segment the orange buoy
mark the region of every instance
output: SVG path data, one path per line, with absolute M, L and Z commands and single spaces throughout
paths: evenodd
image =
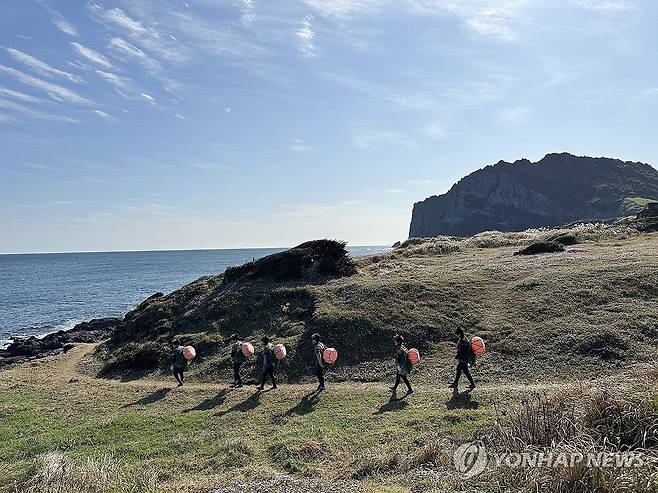
M 241 351 L 244 356 L 248 359 L 252 358 L 254 353 L 254 349 L 253 345 L 249 342 L 244 342 L 241 347 Z
M 196 356 L 196 352 L 193 346 L 185 346 L 183 349 L 183 356 L 187 361 L 191 360 Z
M 278 344 L 274 346 L 274 351 L 275 357 L 279 360 L 286 358 L 287 352 L 286 347 L 282 344 Z
M 338 355 L 338 351 L 334 348 L 326 348 L 323 352 L 323 360 L 327 363 L 331 365 L 332 365 L 337 361 Z
M 485 353 L 485 343 L 483 339 L 477 336 L 476 336 L 471 339 L 471 347 L 476 356 L 480 356 Z
M 410 348 L 408 352 L 408 358 L 409 362 L 413 365 L 415 365 L 419 363 L 421 358 L 418 350 L 414 348 Z

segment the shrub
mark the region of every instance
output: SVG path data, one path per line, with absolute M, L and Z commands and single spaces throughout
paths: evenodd
M 103 368 L 101 373 L 104 375 L 121 372 L 138 372 L 152 370 L 159 368 L 165 367 L 171 358 L 171 353 L 165 344 L 154 341 L 144 342 L 146 343 L 135 342 L 127 344 L 118 350 Z
M 224 276 L 224 282 L 231 282 L 239 279 L 254 280 L 267 278 L 281 281 L 285 280 L 350 276 L 356 272 L 356 267 L 346 251 L 346 242 L 324 239 L 304 243 L 286 251 L 273 254 L 243 265 L 226 269 Z
M 555 235 L 548 238 L 548 241 L 553 241 L 565 246 L 575 245 L 575 244 L 579 243 L 577 236 L 573 234 L 563 233 L 561 234 Z
M 555 241 L 539 241 L 531 244 L 525 248 L 514 253 L 517 255 L 533 255 L 545 253 L 555 253 L 564 251 L 563 245 Z

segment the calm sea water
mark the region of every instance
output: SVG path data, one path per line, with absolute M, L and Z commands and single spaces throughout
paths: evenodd
M 78 322 L 95 318 L 122 315 L 155 292 L 168 293 L 202 276 L 221 273 L 228 267 L 238 265 L 284 249 L 229 249 L 216 250 L 42 254 L 16 255 L 0 255 L 0 347 L 16 336 L 43 335 L 57 330 L 71 328 Z M 387 247 L 347 247 L 351 255 L 356 257 L 386 251 Z

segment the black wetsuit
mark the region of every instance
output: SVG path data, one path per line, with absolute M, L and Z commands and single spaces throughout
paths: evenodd
M 260 388 L 262 389 L 268 376 L 270 377 L 272 384 L 273 388 L 277 388 L 277 385 L 275 376 L 276 364 L 277 364 L 273 349 L 273 344 L 269 343 L 264 349 L 262 355 L 262 373 L 261 377 Z
M 470 383 L 471 387 L 475 387 L 475 384 L 469 370 L 469 341 L 464 337 L 460 337 L 457 346 L 456 360 L 457 360 L 456 374 L 455 379 L 452 385 L 456 388 L 462 373 L 466 376 Z
M 240 373 L 240 369 L 246 358 L 242 352 L 242 341 L 236 341 L 232 347 L 231 353 L 231 357 L 233 362 L 234 384 L 242 387 L 242 381 Z

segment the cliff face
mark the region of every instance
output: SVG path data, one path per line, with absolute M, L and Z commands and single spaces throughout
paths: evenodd
M 424 237 L 442 235 L 470 235 L 489 230 L 518 231 L 534 227 L 559 225 L 581 220 L 598 220 L 627 215 L 639 211 L 642 207 L 632 200 L 638 198 L 658 200 L 658 171 L 647 164 L 604 158 L 579 157 L 565 153 L 548 155 L 534 164 L 525 159 L 510 163 L 501 161 L 495 165 L 486 167 L 463 178 L 445 194 L 431 197 L 414 205 L 409 237 Z

